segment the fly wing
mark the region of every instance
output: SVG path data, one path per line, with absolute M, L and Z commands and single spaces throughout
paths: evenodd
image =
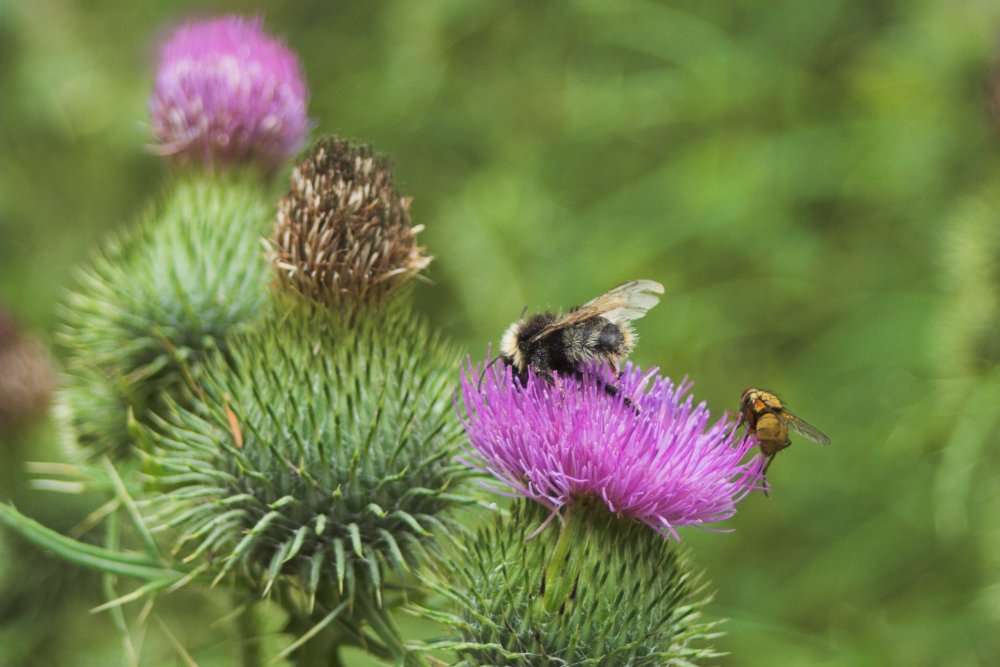
M 828 436 L 809 424 L 786 411 L 781 414 L 785 419 L 789 427 L 794 431 L 812 441 L 824 445 L 829 445 L 831 442 Z
M 532 337 L 531 342 L 536 342 L 555 332 L 601 315 L 614 323 L 622 323 L 642 317 L 645 313 L 659 302 L 658 294 L 665 292 L 663 286 L 655 281 L 647 280 L 636 280 L 622 284 L 576 308 L 560 318 Z

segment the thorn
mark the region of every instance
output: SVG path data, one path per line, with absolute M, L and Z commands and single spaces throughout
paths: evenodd
M 230 399 L 229 393 L 223 394 L 224 408 L 232 435 L 237 449 L 243 450 L 243 438 L 239 423 L 235 414 L 229 406 L 228 402 Z

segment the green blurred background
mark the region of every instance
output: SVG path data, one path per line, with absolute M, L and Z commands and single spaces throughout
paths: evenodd
M 629 278 L 656 278 L 668 288 L 662 303 L 641 322 L 637 361 L 695 381 L 695 394 L 717 412 L 734 408 L 745 385 L 771 388 L 834 440 L 828 449 L 797 441 L 772 468 L 773 494 L 747 499 L 723 536 L 689 529 L 682 535 L 717 592 L 709 613 L 726 618 L 722 665 L 1000 665 L 1000 458 L 994 434 L 1000 425 L 1000 295 L 1000 139 L 990 110 L 1000 4 L 986 0 L 777 0 L 770 3 L 402 0 L 375 3 L 87 2 L 0 1 L 0 301 L 34 333 L 51 342 L 58 302 L 75 266 L 108 234 L 132 223 L 167 181 L 167 165 L 147 152 L 146 107 L 159 35 L 184 18 L 233 11 L 256 12 L 302 56 L 318 130 L 367 141 L 396 159 L 399 187 L 415 198 L 412 214 L 435 261 L 417 297 L 422 311 L 476 358 L 525 307 L 571 306 Z M 85 612 L 103 600 L 98 586 L 32 554 L 35 578 L 60 582 L 55 590 L 17 576 L 22 603 L 0 588 L 0 665 L 119 665 L 120 649 L 109 617 Z M 57 456 L 50 425 L 7 438 L 4 476 L 26 509 L 63 529 L 79 520 L 76 499 L 19 490 L 17 461 Z M 200 664 L 211 664 L 223 641 L 203 631 L 183 638 Z M 206 606 L 186 593 L 167 602 L 176 615 Z M 8 539 L 0 571 L 28 548 Z M 169 650 L 147 664 L 185 664 Z

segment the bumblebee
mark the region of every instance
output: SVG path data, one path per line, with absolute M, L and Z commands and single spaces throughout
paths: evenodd
M 640 318 L 660 301 L 657 295 L 664 293 L 663 285 L 649 280 L 635 280 L 623 284 L 563 314 L 544 312 L 520 319 L 509 326 L 502 338 L 499 357 L 506 365 L 511 366 L 523 386 L 526 382 L 530 370 L 551 385 L 554 373 L 582 378 L 581 366 L 596 361 L 608 364 L 615 376 L 620 374 L 622 363 L 635 347 L 637 336 L 629 323 Z M 603 382 L 606 392 L 612 395 L 618 395 L 618 388 Z
M 747 426 L 746 435 L 755 434 L 761 452 L 767 458 L 761 474 L 767 491 L 766 473 L 777 453 L 792 444 L 787 433 L 791 430 L 819 444 L 828 445 L 831 441 L 825 434 L 788 411 L 779 398 L 774 393 L 754 388 L 747 388 L 742 392 L 737 428 L 745 422 Z

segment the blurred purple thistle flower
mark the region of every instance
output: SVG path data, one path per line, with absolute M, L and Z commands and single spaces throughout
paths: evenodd
M 158 152 L 184 162 L 200 160 L 207 164 L 256 162 L 271 170 L 299 149 L 310 126 L 306 113 L 307 87 L 295 53 L 262 31 L 262 21 L 233 15 L 218 19 L 187 23 L 173 32 L 163 45 L 154 88 L 150 101 L 151 124 Z
M 594 498 L 604 503 L 611 512 L 643 522 L 664 536 L 679 539 L 675 528 L 684 525 L 704 525 L 729 518 L 736 512 L 736 503 L 759 485 L 762 458 L 743 462 L 755 440 L 736 436 L 735 422 L 725 417 L 709 425 L 710 415 L 703 402 L 695 406 L 686 380 L 675 386 L 669 378 L 654 377 L 655 368 L 645 373 L 630 363 L 615 383 L 622 393 L 612 398 L 593 375 L 613 380 L 605 370 L 592 369 L 583 381 L 560 377 L 552 387 L 532 374 L 523 388 L 508 368 L 488 370 L 479 389 L 480 371 L 470 363 L 462 372 L 461 389 L 467 415 L 461 418 L 472 447 L 466 464 L 492 474 L 519 494 L 551 508 L 553 515 L 576 499 Z M 640 411 L 623 402 L 627 396 Z

